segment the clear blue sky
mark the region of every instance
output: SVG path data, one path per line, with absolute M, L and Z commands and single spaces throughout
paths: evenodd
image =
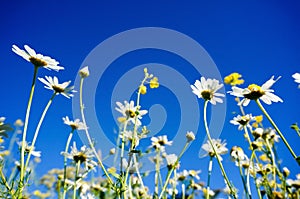
M 239 1 L 215 1 L 211 2 L 199 1 L 192 1 L 188 3 L 180 3 L 176 1 L 125 1 L 114 1 L 110 2 L 96 1 L 29 1 L 9 1 L 0 3 L 1 10 L 0 15 L 1 26 L 0 37 L 0 62 L 2 69 L 2 75 L 0 79 L 2 93 L 0 106 L 1 116 L 6 116 L 8 122 L 13 123 L 15 119 L 24 118 L 33 70 L 32 66 L 11 51 L 11 45 L 16 44 L 20 47 L 27 44 L 43 54 L 48 55 L 60 61 L 65 70 L 59 73 L 40 70 L 38 76 L 51 75 L 56 75 L 63 81 L 70 80 L 74 81 L 79 68 L 86 57 L 99 43 L 116 34 L 130 29 L 144 27 L 162 27 L 178 31 L 192 38 L 204 47 L 215 63 L 223 77 L 234 71 L 241 72 L 245 80 L 246 85 L 253 82 L 262 84 L 273 75 L 282 77 L 274 86 L 275 91 L 285 102 L 266 107 L 275 120 L 298 155 L 300 151 L 298 146 L 299 138 L 289 127 L 294 122 L 300 123 L 299 117 L 300 113 L 299 104 L 300 91 L 290 75 L 296 72 L 300 72 L 300 38 L 299 13 L 300 5 L 299 1 L 274 1 L 270 2 L 260 1 L 243 2 Z M 53 167 L 62 167 L 62 158 L 58 153 L 64 149 L 65 141 L 68 135 L 69 128 L 62 123 L 61 117 L 72 114 L 72 105 L 71 101 L 59 95 L 50 109 L 38 138 L 37 149 L 42 151 L 42 162 L 38 170 L 42 173 Z M 232 97 L 227 97 L 227 108 L 226 123 L 220 138 L 227 140 L 229 149 L 235 145 L 246 146 L 242 133 L 227 122 L 233 117 L 232 112 L 238 110 Z M 198 152 L 203 138 L 204 128 L 200 127 L 197 135 L 200 141 L 196 141 L 189 149 L 183 159 L 182 168 L 202 169 L 201 179 L 206 180 L 207 159 L 198 159 Z M 34 97 L 29 135 L 31 136 L 41 112 L 51 94 L 39 84 L 36 89 L 40 91 Z M 165 61 L 166 56 L 157 52 L 147 51 L 129 55 L 113 64 L 127 65 L 142 64 L 152 60 L 148 57 L 155 56 L 154 61 L 158 63 Z M 291 158 L 283 143 L 279 143 L 278 148 L 280 155 L 292 171 L 292 175 L 299 172 L 299 168 Z M 103 121 L 112 132 L 115 127 L 111 114 L 106 118 L 102 116 Z M 191 69 L 187 69 L 188 79 L 191 84 L 200 76 Z M 226 156 L 225 161 L 225 167 L 230 171 L 233 167 L 234 163 Z M 108 71 L 107 88 L 112 88 L 109 81 L 117 71 Z M 255 114 L 260 114 L 258 108 L 253 104 L 247 109 Z M 159 103 L 165 103 L 170 102 L 164 96 L 172 96 L 161 94 Z M 228 175 L 234 179 L 238 173 L 237 168 Z M 216 166 L 216 178 L 220 174 Z M 101 103 L 95 105 L 101 109 Z M 166 132 L 173 127 L 166 127 Z M 223 185 L 220 181 L 219 187 Z

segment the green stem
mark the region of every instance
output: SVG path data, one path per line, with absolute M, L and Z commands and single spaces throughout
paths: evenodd
M 156 149 L 156 157 L 155 172 L 155 189 L 154 194 L 156 199 L 157 198 L 159 189 L 159 178 L 160 162 L 159 160 L 160 156 L 160 150 L 158 149 Z
M 210 182 L 212 171 L 213 162 L 213 158 L 214 157 L 210 156 L 209 166 L 208 169 L 208 173 L 207 186 L 207 190 L 206 199 L 209 199 L 210 183 Z
M 125 144 L 125 139 L 124 134 L 127 128 L 128 121 L 125 121 L 123 130 L 122 135 L 122 142 L 121 147 L 120 162 L 120 170 L 122 174 L 123 171 L 123 160 L 124 156 Z
M 35 132 L 34 137 L 31 144 L 29 153 L 28 154 L 25 166 L 25 171 L 28 166 L 32 152 L 32 151 L 34 148 L 37 137 L 39 133 L 40 128 L 47 112 L 53 100 L 57 93 L 55 92 L 54 92 L 47 104 L 43 112 L 38 124 Z
M 88 140 L 90 146 L 100 165 L 110 184 L 111 185 L 113 186 L 114 185 L 113 182 L 104 166 L 98 154 L 90 137 L 86 123 L 84 112 L 83 97 L 82 99 L 83 84 L 84 78 L 81 78 L 80 83 L 80 105 L 81 115 L 83 123 L 85 126 L 85 133 Z
M 251 199 L 252 198 L 248 191 L 247 187 L 247 183 L 246 183 L 244 174 L 243 173 L 241 165 L 239 160 L 236 161 L 238 161 L 238 165 L 240 174 L 242 181 L 244 190 L 246 194 L 247 198 Z
M 267 148 L 271 155 L 272 166 L 272 170 L 274 183 L 274 191 L 276 191 L 276 165 L 274 153 L 273 154 L 272 148 L 270 144 L 268 139 L 266 139 Z
M 77 184 L 77 180 L 80 167 L 80 159 L 76 164 L 75 178 L 74 181 L 73 195 L 73 199 L 76 199 L 77 192 L 76 188 Z
M 255 100 L 261 110 L 267 118 L 271 124 L 277 132 L 290 152 L 293 157 L 297 162 L 300 166 L 300 160 L 296 155 L 292 149 L 289 144 L 286 140 L 284 136 L 275 123 L 272 119 L 271 117 L 264 108 L 260 102 L 258 98 L 257 100 Z
M 182 150 L 180 154 L 177 158 L 177 159 L 175 163 L 168 172 L 167 175 L 165 182 L 160 195 L 159 198 L 160 199 L 161 199 L 165 192 L 167 186 L 169 182 L 171 176 L 175 168 L 178 164 L 178 163 L 180 160 L 182 156 L 186 150 L 190 142 L 186 142 L 186 143 Z
M 12 190 L 7 181 L 2 171 L 2 167 L 0 167 L 0 177 L 2 182 L 11 196 L 13 198 L 11 199 L 15 199 L 15 197 L 12 192 Z
M 24 165 L 25 159 L 24 161 L 25 155 L 25 144 L 27 131 L 29 119 L 31 107 L 33 96 L 35 88 L 35 84 L 38 70 L 38 67 L 34 66 L 34 72 L 32 82 L 31 89 L 27 106 L 26 114 L 25 118 L 24 127 L 22 138 L 22 142 L 20 162 L 20 177 L 18 194 L 21 198 L 22 197 L 22 193 L 24 186 L 24 176 L 26 169 L 25 171 Z
M 255 155 L 255 150 L 253 150 L 250 157 L 249 164 L 250 164 L 252 164 L 253 171 L 253 175 L 254 181 L 258 196 L 259 196 L 259 199 L 263 199 L 262 198 L 259 186 L 258 187 L 256 175 L 256 171 L 253 159 Z M 247 170 L 247 175 L 249 175 L 250 171 L 250 165 L 249 165 L 248 172 Z M 250 191 L 249 187 L 248 188 Z
M 68 157 L 64 156 L 64 171 L 63 186 L 63 197 L 61 198 L 65 199 L 67 191 L 67 186 L 66 182 L 67 176 L 67 158 Z M 73 134 L 73 133 L 75 129 L 72 128 L 72 130 L 69 135 L 67 141 L 65 148 L 65 153 L 67 153 L 69 148 L 69 145 L 71 141 Z
M 217 153 L 212 141 L 208 127 L 207 120 L 207 115 L 206 113 L 207 109 L 207 105 L 209 101 L 207 99 L 204 104 L 204 120 L 205 128 L 207 136 L 207 137 L 212 148 L 217 160 L 223 176 L 230 190 L 231 195 L 235 198 L 237 198 L 236 195 L 236 194 L 232 186 L 232 185 L 227 176 L 222 163 L 220 159 L 218 154 Z

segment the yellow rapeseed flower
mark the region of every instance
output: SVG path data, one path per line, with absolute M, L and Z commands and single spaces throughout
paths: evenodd
M 226 84 L 230 84 L 232 86 L 239 85 L 244 83 L 244 80 L 242 79 L 238 79 L 242 77 L 242 75 L 238 73 L 234 72 L 235 73 L 232 73 L 224 78 L 224 83 Z
M 158 88 L 159 86 L 158 78 L 157 77 L 153 77 L 150 81 L 150 88 Z
M 139 92 L 144 95 L 144 93 L 145 95 L 147 91 L 147 87 L 143 85 L 142 84 L 139 88 Z

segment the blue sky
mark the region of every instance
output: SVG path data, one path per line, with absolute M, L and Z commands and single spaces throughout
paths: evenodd
M 11 46 L 15 44 L 21 47 L 26 43 L 39 52 L 57 59 L 66 69 L 60 73 L 44 70 L 39 70 L 39 76 L 56 75 L 63 81 L 70 80 L 75 81 L 78 70 L 88 55 L 98 44 L 114 35 L 127 30 L 144 27 L 161 27 L 177 31 L 188 36 L 198 42 L 208 53 L 218 68 L 222 77 L 236 71 L 242 74 L 246 85 L 253 83 L 262 84 L 273 75 L 282 77 L 274 86 L 275 91 L 285 102 L 264 106 L 273 117 L 298 155 L 300 151 L 297 145 L 299 138 L 289 127 L 293 122 L 299 122 L 300 109 L 298 107 L 300 92 L 290 75 L 296 72 L 300 72 L 300 38 L 299 13 L 300 3 L 296 1 L 274 1 L 270 3 L 263 1 L 242 2 L 238 1 L 216 1 L 212 2 L 194 1 L 187 3 L 176 1 L 143 1 L 114 1 L 110 2 L 96 1 L 31 1 L 17 1 L 1 2 L 0 61 L 2 68 L 2 76 L 0 80 L 2 87 L 2 93 L 0 107 L 2 116 L 6 117 L 8 122 L 13 123 L 15 119 L 24 118 L 33 70 L 32 66 L 11 51 Z M 184 60 L 166 52 L 150 50 L 142 50 L 124 55 L 114 62 L 102 80 L 106 88 L 97 90 L 97 108 L 101 123 L 105 123 L 105 129 L 112 132 L 116 129 L 110 112 L 107 117 L 103 116 L 110 101 L 108 93 L 112 93 L 113 84 L 122 73 L 137 65 L 155 62 L 169 65 L 177 70 L 183 65 L 188 65 Z M 42 162 L 38 170 L 42 173 L 51 168 L 62 166 L 62 158 L 58 153 L 64 149 L 65 141 L 68 135 L 69 128 L 62 123 L 62 117 L 72 114 L 72 101 L 58 95 L 49 111 L 41 130 L 37 145 L 37 149 L 42 151 Z M 189 149 L 183 159 L 182 168 L 202 169 L 201 179 L 206 180 L 207 158 L 198 159 L 198 153 L 204 134 L 202 120 L 197 135 L 198 139 Z M 227 139 L 229 149 L 235 145 L 245 145 L 243 134 L 227 122 L 233 117 L 233 112 L 238 110 L 233 98 L 227 95 L 227 106 L 226 123 L 221 135 L 221 139 Z M 38 84 L 33 104 L 29 134 L 31 136 L 43 108 L 52 94 Z M 159 103 L 166 105 L 165 109 L 175 113 L 178 108 L 172 93 L 163 87 L 153 92 L 154 98 L 145 97 L 145 107 L 150 107 L 154 99 Z M 299 169 L 284 146 L 281 142 L 278 146 L 279 153 L 294 175 Z M 171 138 L 178 116 L 170 114 L 164 130 Z M 191 85 L 200 75 L 187 66 L 184 75 Z M 251 103 L 247 110 L 255 115 L 260 113 L 255 104 Z M 232 170 L 234 163 L 227 157 L 225 161 L 225 168 Z M 228 175 L 234 179 L 238 173 L 236 169 Z M 220 175 L 217 167 L 215 167 L 216 179 Z M 101 100 L 106 103 L 106 107 L 102 106 Z M 218 186 L 223 186 L 221 181 Z M 145 122 L 150 119 L 146 117 Z M 122 70 L 117 69 L 122 66 Z M 226 90 L 231 89 L 226 86 Z M 78 137 L 74 138 L 79 141 Z

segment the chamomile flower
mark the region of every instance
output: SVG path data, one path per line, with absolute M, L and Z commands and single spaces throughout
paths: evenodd
M 125 131 L 120 134 L 120 138 L 122 138 L 125 142 L 130 141 L 131 143 L 134 139 L 135 143 L 134 145 L 137 146 L 139 145 L 139 140 L 146 137 L 145 135 L 140 135 L 136 134 L 135 137 L 133 131 Z
M 61 152 L 61 154 L 67 158 L 72 160 L 76 163 L 84 164 L 86 169 L 88 170 L 94 168 L 98 165 L 97 164 L 93 159 L 94 155 L 92 150 L 86 146 L 84 145 L 78 150 L 76 146 L 76 144 L 74 141 L 73 146 L 71 146 L 71 152 L 69 153 L 65 152 Z
M 251 128 L 250 121 L 255 121 L 255 117 L 252 116 L 252 114 L 246 114 L 248 115 L 241 116 L 239 115 L 233 118 L 233 120 L 230 120 L 230 123 L 236 125 L 238 125 L 238 129 L 241 130 L 245 127 L 243 126 L 249 127 L 247 128 Z
M 61 94 L 66 97 L 69 98 L 75 96 L 71 93 L 77 92 L 74 90 L 74 86 L 70 86 L 68 85 L 72 82 L 71 81 L 63 82 L 65 83 L 60 83 L 58 82 L 58 78 L 54 76 L 53 78 L 49 76 L 45 76 L 45 80 L 44 78 L 38 78 L 41 82 L 45 84 L 44 88 L 45 87 L 47 89 L 52 90 L 57 94 Z
M 41 151 L 37 151 L 33 150 L 36 148 L 31 146 L 28 144 L 29 143 L 25 141 L 24 144 L 25 153 L 28 154 L 30 152 L 32 156 L 39 157 L 41 157 Z M 22 142 L 18 142 L 19 147 L 21 148 L 22 146 Z
M 170 145 L 172 145 L 172 141 L 168 141 L 167 136 L 165 135 L 162 136 L 154 137 L 151 138 L 152 143 L 151 145 L 154 149 L 158 149 L 162 151 L 164 151 L 166 145 L 172 146 Z
M 27 45 L 24 46 L 25 50 L 20 49 L 18 46 L 14 45 L 13 44 L 12 51 L 14 52 L 18 55 L 22 57 L 29 62 L 31 62 L 34 66 L 38 67 L 42 67 L 47 69 L 49 70 L 53 70 L 57 71 L 65 69 L 61 66 L 58 66 L 59 62 L 54 59 L 50 58 L 52 57 L 41 55 L 43 54 L 38 54 L 31 48 Z
M 117 106 L 119 106 L 115 108 L 115 109 L 122 114 L 123 118 L 125 118 L 125 120 L 132 122 L 134 125 L 136 121 L 136 125 L 139 126 L 141 125 L 141 121 L 140 121 L 144 115 L 148 113 L 148 111 L 146 110 L 140 110 L 139 111 L 140 107 L 134 106 L 134 101 L 129 101 L 131 102 L 124 101 L 124 104 L 123 104 L 120 102 L 116 102 Z
M 248 159 L 244 152 L 242 148 L 237 146 L 236 146 L 232 147 L 232 148 L 230 152 L 231 157 L 236 161 L 242 161 L 246 159 Z
M 259 86 L 255 84 L 251 84 L 246 88 L 241 88 L 234 86 L 232 87 L 232 91 L 227 92 L 234 96 L 239 97 L 243 97 L 243 98 L 239 103 L 239 105 L 247 106 L 249 104 L 250 100 L 256 100 L 260 99 L 265 103 L 269 105 L 273 102 L 283 102 L 281 98 L 273 94 L 274 90 L 269 88 L 281 77 L 278 77 L 275 81 L 273 75 L 270 79 L 261 86 Z
M 188 172 L 190 177 L 194 178 L 198 180 L 200 180 L 200 176 L 198 174 L 202 171 L 198 170 L 189 170 Z
M 220 84 L 218 80 L 214 79 L 209 79 L 211 78 L 206 79 L 203 77 L 201 77 L 200 81 L 198 80 L 195 81 L 194 85 L 191 85 L 192 91 L 194 94 L 198 96 L 198 98 L 202 98 L 205 100 L 211 101 L 210 102 L 211 104 L 216 105 L 217 101 L 219 103 L 223 103 L 223 100 L 219 97 L 224 97 L 225 95 L 221 93 L 217 93 L 218 90 L 223 87 L 223 84 Z
M 297 83 L 299 83 L 298 88 L 300 88 L 300 73 L 296 73 L 291 76 L 296 80 L 293 80 Z
M 64 124 L 68 125 L 69 126 L 74 130 L 82 130 L 86 129 L 86 127 L 81 121 L 80 123 L 80 119 L 76 119 L 73 121 L 70 120 L 68 116 L 64 117 L 63 118 Z
M 166 155 L 166 157 L 167 165 L 171 167 L 176 166 L 178 165 L 175 165 L 176 162 L 178 158 L 176 154 L 170 154 Z
M 212 143 L 215 149 L 217 154 L 220 155 L 222 155 L 227 153 L 228 151 L 227 147 L 226 149 L 226 144 L 227 144 L 225 140 L 222 143 L 221 139 L 212 139 Z M 209 156 L 214 157 L 215 155 L 214 151 L 210 143 L 209 142 L 208 140 L 207 143 L 206 143 L 202 145 L 202 149 L 203 149 L 208 153 L 206 154 L 205 155 L 205 156 Z M 222 162 L 222 157 L 220 156 L 219 157 Z

